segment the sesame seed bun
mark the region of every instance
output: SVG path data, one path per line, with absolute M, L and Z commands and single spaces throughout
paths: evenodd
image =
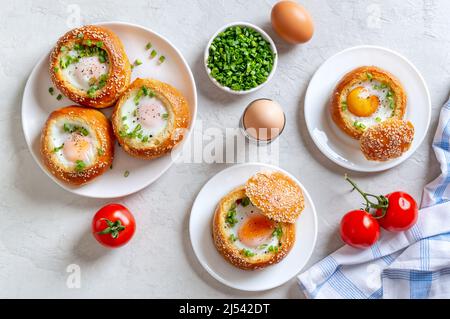
M 396 119 L 390 119 L 372 127 L 365 131 L 360 140 L 360 148 L 364 155 L 368 160 L 379 161 L 388 161 L 399 157 L 409 149 L 412 143 L 414 136 L 414 127 L 412 123 L 408 121 Z
M 277 263 L 287 256 L 295 242 L 295 224 L 278 222 L 278 225 L 281 229 L 282 235 L 279 239 L 279 245 L 275 251 L 267 251 L 263 254 L 256 254 L 253 256 L 245 256 L 242 251 L 229 236 L 229 226 L 226 222 L 227 214 L 232 206 L 237 200 L 241 200 L 246 197 L 245 186 L 240 186 L 229 193 L 222 198 L 216 208 L 213 221 L 212 229 L 212 233 L 215 246 L 220 254 L 230 263 L 236 267 L 246 270 L 254 270 L 263 268 Z
M 304 208 L 304 199 L 302 191 L 297 183 L 283 173 L 277 171 L 275 172 L 261 172 L 256 174 L 249 179 L 245 185 L 245 190 L 246 194 L 254 205 L 260 209 L 265 216 L 278 222 L 294 223 Z

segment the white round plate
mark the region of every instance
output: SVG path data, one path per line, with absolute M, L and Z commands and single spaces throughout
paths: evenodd
M 270 289 L 283 284 L 299 273 L 308 261 L 313 251 L 317 236 L 317 218 L 314 205 L 307 191 L 295 177 L 278 167 L 259 163 L 247 163 L 233 166 L 221 171 L 209 180 L 200 191 L 192 207 L 189 226 L 191 243 L 194 251 L 202 266 L 216 279 L 224 284 L 233 288 L 248 291 L 258 291 Z M 279 263 L 260 270 L 250 271 L 242 270 L 231 265 L 219 254 L 213 242 L 212 233 L 212 221 L 215 209 L 220 199 L 236 187 L 245 183 L 253 174 L 266 170 L 278 170 L 291 177 L 302 189 L 305 199 L 305 208 L 296 223 L 296 241 L 290 253 Z
M 74 187 L 64 184 L 48 172 L 43 164 L 39 150 L 39 141 L 41 130 L 47 118 L 52 111 L 60 107 L 75 104 L 65 97 L 60 101 L 56 101 L 56 96 L 60 93 L 55 89 L 55 93 L 52 97 L 48 92 L 48 88 L 53 86 L 48 73 L 48 53 L 38 63 L 33 70 L 26 84 L 22 104 L 22 124 L 27 144 L 33 156 L 41 168 L 59 185 L 69 191 L 82 196 L 97 198 L 113 198 L 129 195 L 144 188 L 156 180 L 169 168 L 180 151 L 182 147 L 177 147 L 173 153 L 154 160 L 148 161 L 133 158 L 128 155 L 116 144 L 113 168 L 87 185 L 79 187 Z M 178 89 L 185 97 L 189 103 L 191 114 L 190 130 L 184 140 L 188 139 L 196 117 L 197 103 L 196 87 L 192 73 L 187 63 L 179 51 L 166 39 L 160 35 L 144 27 L 132 24 L 119 22 L 106 22 L 97 24 L 108 28 L 117 34 L 124 44 L 126 52 L 131 64 L 138 58 L 144 63 L 134 68 L 132 75 L 132 81 L 137 77 L 145 78 L 151 77 L 169 83 Z M 158 56 L 153 59 L 148 58 L 152 49 L 158 51 Z M 159 53 L 165 55 L 166 59 L 164 63 L 158 64 Z M 112 107 L 102 111 L 109 117 L 112 112 Z M 148 42 L 152 42 L 153 48 L 147 51 L 145 47 Z M 124 171 L 129 171 L 129 177 L 124 177 Z
M 306 92 L 304 109 L 307 128 L 313 140 L 322 153 L 335 163 L 350 170 L 365 172 L 373 172 L 386 170 L 398 165 L 412 155 L 422 142 L 429 127 L 431 112 L 431 104 L 430 95 L 426 84 L 419 72 L 407 59 L 395 52 L 385 48 L 373 46 L 357 46 L 338 53 L 327 60 L 321 65 L 312 78 Z M 407 93 L 407 106 L 405 118 L 413 123 L 415 130 L 415 136 L 410 150 L 399 158 L 386 162 L 367 161 L 359 148 L 358 141 L 348 136 L 339 129 L 332 120 L 328 108 L 328 104 L 335 86 L 346 73 L 358 67 L 366 65 L 376 66 L 388 71 L 398 78 Z

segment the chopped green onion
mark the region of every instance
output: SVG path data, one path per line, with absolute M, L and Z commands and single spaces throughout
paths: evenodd
M 366 72 L 366 75 L 368 80 L 372 80 L 373 79 L 373 75 L 369 72 Z
M 281 227 L 279 223 L 273 232 L 272 235 L 272 236 L 277 237 L 280 241 L 283 233 L 283 232 Z
M 377 117 L 376 116 L 375 121 L 379 123 L 380 122 L 383 120 L 379 117 Z
M 49 87 L 48 91 L 50 95 L 54 95 L 54 88 L 53 87 Z
M 152 50 L 150 56 L 152 58 L 153 58 L 157 55 L 157 51 L 156 50 Z
M 75 168 L 76 171 L 79 172 L 83 171 L 86 166 L 86 165 L 83 160 L 78 160 L 74 163 L 76 163 Z
M 275 55 L 271 48 L 270 43 L 264 39 L 262 35 L 252 28 L 239 26 L 232 26 L 220 33 L 212 42 L 209 48 L 209 54 L 207 64 L 210 74 L 218 83 L 235 91 L 246 91 L 256 87 L 267 81 L 269 75 L 272 71 L 275 59 Z
M 245 248 L 241 250 L 241 254 L 245 256 L 246 257 L 252 257 L 256 255 L 256 254 L 248 249 L 245 249 Z
M 53 151 L 55 153 L 59 151 L 64 147 L 64 142 L 61 146 L 57 147 L 54 148 Z
M 105 155 L 103 154 L 105 153 L 103 149 L 99 148 L 97 148 L 97 152 L 99 156 Z
M 166 59 L 166 57 L 164 56 L 160 56 L 159 59 L 160 64 L 162 64 Z
M 77 36 L 78 39 L 83 39 L 84 38 L 84 34 L 80 32 Z
M 232 233 L 229 237 L 229 241 L 231 242 L 235 242 L 238 238 L 233 234 Z
M 341 103 L 341 107 L 342 111 L 346 111 L 348 107 L 347 104 L 347 102 L 346 101 L 342 101 Z
M 58 96 L 56 98 L 58 101 L 62 99 L 63 98 L 62 94 L 58 94 Z
M 233 226 L 238 223 L 238 221 L 236 217 L 237 212 L 233 209 L 230 209 L 227 214 L 225 220 L 227 224 L 231 227 L 235 227 Z
M 169 114 L 167 113 L 165 113 L 161 115 L 161 118 L 164 119 L 168 119 L 169 118 Z
M 241 204 L 243 207 L 247 207 L 250 203 L 250 201 L 249 197 L 244 197 L 241 202 Z
M 96 45 L 98 48 L 102 48 L 104 44 L 103 43 L 102 41 L 98 41 L 97 40 Z
M 130 173 L 127 169 L 124 173 L 124 177 L 128 177 Z
M 142 63 L 143 62 L 139 59 L 137 59 L 134 61 L 134 65 L 137 66 L 141 65 Z
M 147 51 L 148 50 L 152 47 L 152 46 L 151 42 L 148 42 L 145 47 Z

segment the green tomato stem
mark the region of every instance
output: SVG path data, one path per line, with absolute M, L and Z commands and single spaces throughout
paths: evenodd
M 364 199 L 366 203 L 365 211 L 370 214 L 375 218 L 378 219 L 382 218 L 386 215 L 387 209 L 389 205 L 389 200 L 383 195 L 378 195 L 378 196 L 373 194 L 367 193 L 361 190 L 356 183 L 349 178 L 346 173 L 345 178 L 353 187 L 352 191 L 357 190 Z M 377 209 L 375 210 L 381 209 L 382 213 L 380 216 L 375 215 L 375 214 L 370 212 L 370 209 Z M 377 201 L 376 202 L 370 201 L 369 197 L 373 198 Z

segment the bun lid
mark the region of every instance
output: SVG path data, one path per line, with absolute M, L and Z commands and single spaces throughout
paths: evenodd
M 245 191 L 250 200 L 265 216 L 278 222 L 294 223 L 304 208 L 304 199 L 302 191 L 298 184 L 289 177 L 278 171 L 271 172 L 261 172 L 254 175 L 245 183 Z

